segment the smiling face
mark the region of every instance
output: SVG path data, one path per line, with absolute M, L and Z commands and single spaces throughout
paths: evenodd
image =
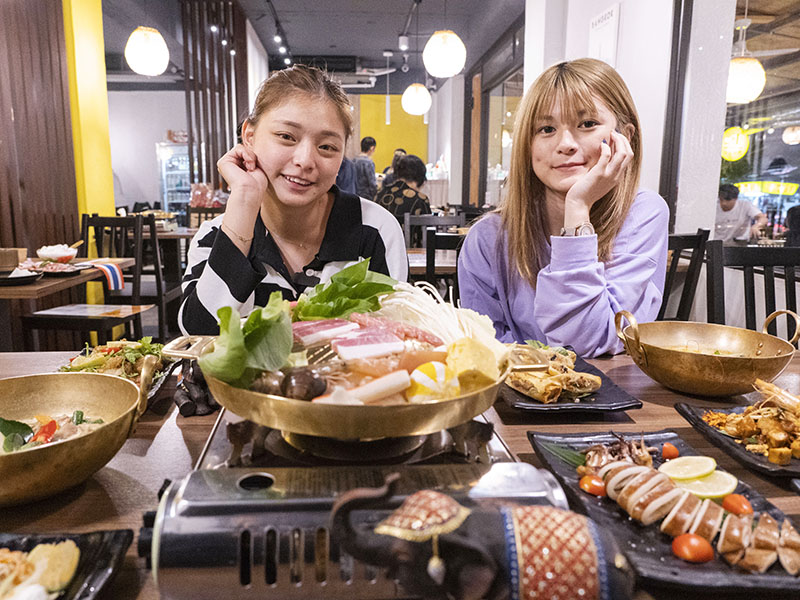
M 303 207 L 325 198 L 328 191 L 334 183 L 342 160 L 346 138 L 345 127 L 334 104 L 328 100 L 303 94 L 296 95 L 261 115 L 255 127 L 246 122 L 243 134 L 243 143 L 255 152 L 259 166 L 264 172 L 270 184 L 268 195 L 271 200 L 288 207 Z
M 616 117 L 602 102 L 594 98 L 594 107 L 590 110 L 579 108 L 573 116 L 563 109 L 563 104 L 557 97 L 551 108 L 535 120 L 531 145 L 532 167 L 536 176 L 550 192 L 565 195 L 576 181 L 580 177 L 589 171 L 598 161 L 603 140 L 611 142 L 611 133 L 618 125 Z

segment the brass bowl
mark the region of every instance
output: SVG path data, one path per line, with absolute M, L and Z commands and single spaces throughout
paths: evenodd
M 794 351 L 793 343 L 800 337 L 800 316 L 790 311 L 781 310 L 771 314 L 765 320 L 762 332 L 722 325 L 695 322 L 662 321 L 639 324 L 629 311 L 619 311 L 615 317 L 617 335 L 622 340 L 626 350 L 638 367 L 654 380 L 668 388 L 688 394 L 715 397 L 724 397 L 751 392 L 756 378 L 772 382 L 791 361 Z M 767 333 L 767 325 L 781 314 L 790 314 L 796 321 L 795 335 L 789 342 Z M 622 318 L 626 319 L 631 323 L 623 329 Z
M 48 373 L 0 379 L 0 416 L 14 420 L 28 420 L 38 414 L 57 416 L 82 410 L 88 418 L 102 418 L 104 422 L 101 426 L 81 436 L 40 446 L 26 450 L 0 454 L 0 507 L 20 504 L 55 495 L 84 481 L 101 468 L 116 454 L 133 430 L 147 404 L 147 397 L 134 382 L 115 376 L 95 373 Z M 152 362 L 146 360 L 141 379 L 146 384 L 152 376 Z

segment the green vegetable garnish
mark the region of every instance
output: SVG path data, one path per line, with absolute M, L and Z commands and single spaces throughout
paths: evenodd
M 77 410 L 75 410 L 71 418 L 72 423 L 76 425 L 79 425 L 85 422 L 84 415 L 83 411 Z
M 13 433 L 7 436 L 6 436 L 3 442 L 3 451 L 8 453 L 9 452 L 13 452 L 19 450 L 25 444 L 25 440 L 21 434 L 17 433 Z
M 16 434 L 20 435 L 23 439 L 23 443 L 27 442 L 33 435 L 33 431 L 31 427 L 25 423 L 17 421 L 0 418 L 0 434 L 6 437 Z
M 345 318 L 351 314 L 372 312 L 380 308 L 379 297 L 393 291 L 397 281 L 385 275 L 368 270 L 369 258 L 341 270 L 332 276 L 329 282 L 317 285 L 309 295 L 301 295 L 293 311 L 293 320 L 311 320 Z
M 536 349 L 551 350 L 557 353 L 565 356 L 569 356 L 569 351 L 562 347 L 551 347 L 537 340 L 526 340 L 526 344 L 527 344 Z
M 273 292 L 266 307 L 253 309 L 243 327 L 238 312 L 229 307 L 222 307 L 217 312 L 220 322 L 220 334 L 215 343 L 214 350 L 198 359 L 198 363 L 204 373 L 237 387 L 247 388 L 258 373 L 265 370 L 277 370 L 285 364 L 292 348 L 293 340 L 288 301 L 283 300 L 280 292 Z
M 567 447 L 551 443 L 541 442 L 541 446 L 558 458 L 570 465 L 576 468 L 579 466 L 585 465 L 586 458 L 584 454 L 580 452 Z

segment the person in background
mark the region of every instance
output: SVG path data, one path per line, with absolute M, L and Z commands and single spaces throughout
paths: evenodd
M 746 242 L 751 239 L 757 239 L 761 237 L 763 228 L 767 223 L 767 217 L 750 202 L 738 200 L 739 190 L 734 184 L 723 184 L 719 186 L 714 239 L 721 240 L 725 242 Z
M 395 174 L 397 179 L 392 186 L 383 186 L 376 196 L 375 201 L 394 215 L 402 226 L 404 222 L 404 215 L 408 213 L 414 215 L 432 214 L 428 198 L 420 189 L 426 180 L 426 166 L 418 156 L 412 155 L 403 155 L 396 162 Z M 420 227 L 415 227 L 412 236 L 412 247 L 421 247 L 422 232 Z
M 384 169 L 384 177 L 381 183 L 381 187 L 386 188 L 395 182 L 396 176 L 397 161 L 408 153 L 402 148 L 397 148 L 394 152 L 392 162 L 389 166 Z
M 375 165 L 372 158 L 376 148 L 376 140 L 372 137 L 368 136 L 361 139 L 361 153 L 355 158 L 356 178 L 356 192 L 361 198 L 373 199 L 377 190 L 377 182 Z
M 256 306 L 265 306 L 272 292 L 279 291 L 286 300 L 294 300 L 342 269 L 365 258 L 370 258 L 370 269 L 403 281 L 407 279 L 408 263 L 403 233 L 394 216 L 373 202 L 342 191 L 334 184 L 352 126 L 351 106 L 343 89 L 321 70 L 300 64 L 274 73 L 262 85 L 242 131 L 242 144 L 238 144 L 218 160 L 217 166 L 231 190 L 224 214 L 202 224 L 191 242 L 183 284 L 183 299 L 178 318 L 183 334 L 214 334 L 218 333 L 217 310 L 228 305 L 246 316 Z
M 356 169 L 353 161 L 344 156 L 336 179 L 336 185 L 342 191 L 352 194 L 356 194 Z
M 522 343 L 531 338 L 552 346 L 571 345 L 579 355 L 592 356 L 623 351 L 615 329 L 615 314 L 622 309 L 632 312 L 639 322 L 654 321 L 661 305 L 666 271 L 669 211 L 664 200 L 654 191 L 639 189 L 642 154 L 641 127 L 632 96 L 619 74 L 607 64 L 595 59 L 585 58 L 557 64 L 544 71 L 528 89 L 517 112 L 507 193 L 499 208 L 480 219 L 469 231 L 459 258 L 458 271 L 461 305 L 491 317 L 499 340 Z
M 794 205 L 787 211 L 784 223 L 786 229 L 785 234 L 785 246 L 800 246 L 800 205 Z

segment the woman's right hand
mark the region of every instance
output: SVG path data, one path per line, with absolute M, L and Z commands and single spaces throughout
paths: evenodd
M 249 195 L 256 195 L 260 198 L 266 191 L 269 184 L 267 177 L 258 164 L 257 157 L 254 152 L 242 144 L 238 144 L 218 160 L 217 165 L 218 170 L 230 187 L 232 193 L 237 191 Z

